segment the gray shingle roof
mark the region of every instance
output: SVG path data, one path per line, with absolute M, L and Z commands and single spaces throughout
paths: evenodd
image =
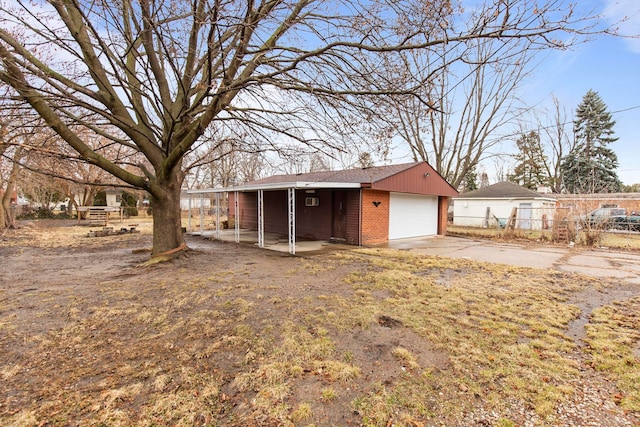
M 458 198 L 506 198 L 510 197 L 527 198 L 544 198 L 545 196 L 531 190 L 510 182 L 500 182 L 495 184 L 469 192 L 461 194 Z
M 334 171 L 325 171 L 296 174 L 276 175 L 246 183 L 246 185 L 274 184 L 294 182 L 335 182 L 358 183 L 373 183 L 389 177 L 418 165 L 421 162 L 413 162 L 411 163 L 353 169 Z

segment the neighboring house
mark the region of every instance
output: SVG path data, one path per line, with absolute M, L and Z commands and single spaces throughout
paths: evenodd
M 121 205 L 122 193 L 122 189 L 109 188 L 105 190 L 106 196 L 106 206 L 113 207 L 120 207 Z
M 516 221 L 515 227 L 520 229 L 533 230 L 547 229 L 551 227 L 556 203 L 556 199 L 509 182 L 502 182 L 463 194 L 454 198 L 453 209 L 453 224 L 460 226 L 487 227 L 504 226 L 512 212 L 513 208 L 517 208 Z
M 335 241 L 356 245 L 366 245 L 382 243 L 393 239 L 446 234 L 447 212 L 450 197 L 458 194 L 431 166 L 424 162 L 336 171 L 328 171 L 289 175 L 277 175 L 232 188 L 189 191 L 196 199 L 201 192 L 229 192 L 229 215 L 240 228 L 258 230 L 259 237 L 261 232 L 270 232 L 289 236 L 290 243 L 294 239 Z

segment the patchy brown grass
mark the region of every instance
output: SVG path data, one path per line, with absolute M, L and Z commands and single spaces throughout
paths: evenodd
M 588 352 L 595 368 L 605 372 L 615 379 L 621 392 L 615 397 L 621 407 L 633 411 L 640 412 L 640 297 L 629 300 L 618 302 L 598 309 L 593 312 L 590 324 L 587 327 L 587 336 Z
M 620 408 L 603 411 L 603 424 L 626 417 L 637 422 L 638 336 L 638 299 L 604 308 L 593 316 L 587 351 L 567 336 L 567 327 L 579 314 L 579 308 L 569 302 L 573 294 L 591 287 L 606 290 L 611 283 L 575 275 L 414 254 L 383 249 L 358 249 L 305 258 L 285 256 L 245 246 L 211 242 L 200 252 L 165 265 L 140 267 L 148 256 L 130 251 L 150 244 L 149 233 L 89 239 L 71 225 L 64 230 L 35 227 L 18 231 L 0 244 L 0 254 L 8 265 L 0 292 L 0 424 L 17 426 L 54 425 L 224 425 L 228 426 L 277 425 L 327 426 L 334 425 L 398 426 L 443 425 L 559 425 L 559 409 L 580 398 L 577 388 L 585 379 L 584 357 L 618 384 Z
M 523 240 L 548 244 L 552 239 L 552 235 L 550 230 L 541 231 L 529 230 L 516 230 L 507 232 L 494 228 L 484 228 L 455 226 L 449 225 L 447 228 L 447 235 L 456 236 L 502 240 Z M 580 232 L 576 239 L 576 244 L 588 246 L 598 246 L 616 249 L 631 250 L 640 250 L 640 234 L 636 233 L 613 232 L 609 232 L 601 230 L 591 230 L 593 231 Z

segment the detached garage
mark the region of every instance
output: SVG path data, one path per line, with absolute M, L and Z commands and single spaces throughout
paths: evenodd
M 389 240 L 407 238 L 418 236 L 426 236 L 438 234 L 438 221 L 433 220 L 438 217 L 438 204 L 439 200 L 438 196 L 425 196 L 413 194 L 397 193 L 390 193 L 389 216 Z
M 454 217 L 453 224 L 457 226 L 482 227 L 500 227 L 507 223 L 507 220 L 513 212 L 517 213 L 515 228 L 526 230 L 538 230 L 550 228 L 555 210 L 556 200 L 552 198 L 510 182 L 500 182 L 489 186 L 454 197 Z
M 295 253 L 295 240 L 321 240 L 339 242 L 356 245 L 369 245 L 382 243 L 395 239 L 446 234 L 447 212 L 450 198 L 459 194 L 426 161 L 405 164 L 334 171 L 328 171 L 289 175 L 277 175 L 229 188 L 191 191 L 190 194 L 224 192 L 229 193 L 229 217 L 234 219 L 236 228 L 258 230 L 258 243 L 261 247 L 261 237 L 265 232 L 289 235 L 290 252 Z

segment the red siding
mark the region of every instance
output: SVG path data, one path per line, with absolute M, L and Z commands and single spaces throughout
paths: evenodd
M 458 192 L 445 181 L 431 166 L 426 163 L 421 163 L 400 173 L 373 183 L 372 189 L 394 192 L 408 193 L 426 195 L 447 196 L 452 197 L 458 195 Z

